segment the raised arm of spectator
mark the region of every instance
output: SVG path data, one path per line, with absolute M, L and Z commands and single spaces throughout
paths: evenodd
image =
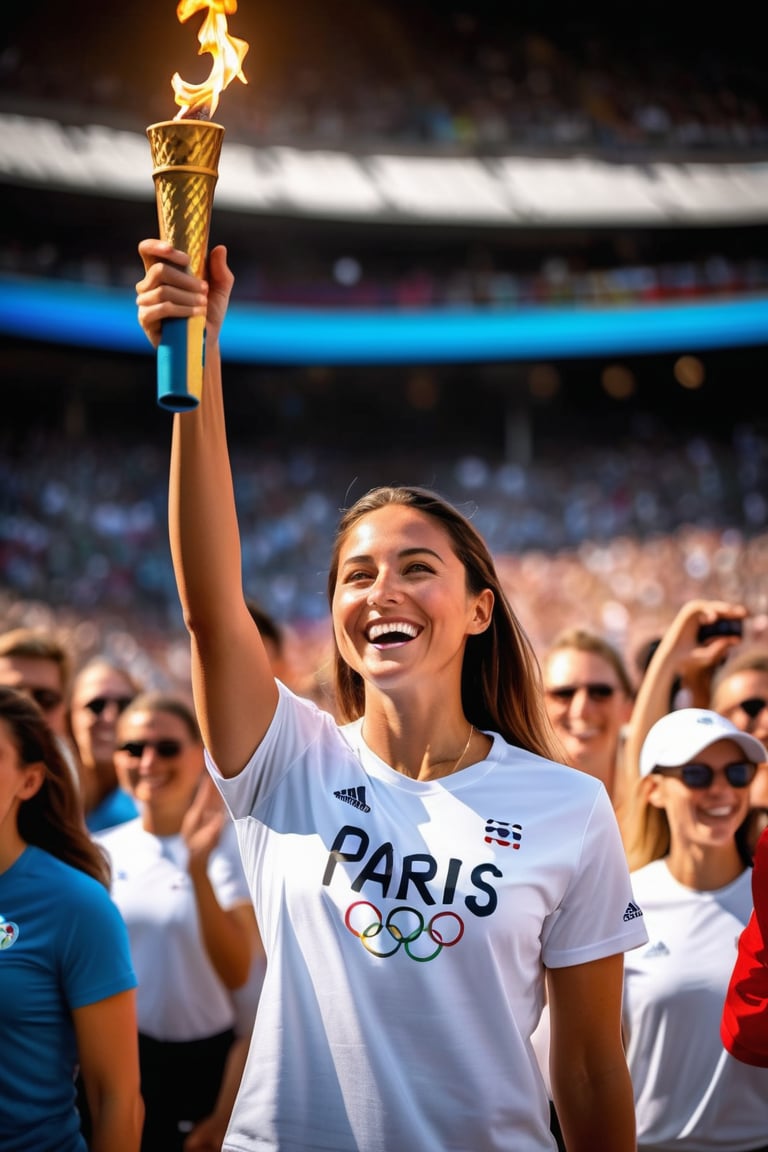
M 192 648 L 192 674 L 196 708 L 205 744 L 224 777 L 238 774 L 264 735 L 276 707 L 277 689 L 264 647 L 243 595 L 239 529 L 225 426 L 219 337 L 234 282 L 224 247 L 214 247 L 209 255 L 207 283 L 187 272 L 187 256 L 160 240 L 147 238 L 138 246 L 146 274 L 137 285 L 138 318 L 146 336 L 157 347 L 163 319 L 207 315 L 205 368 L 201 402 L 195 409 L 174 415 L 169 496 L 169 529 L 174 572 Z
M 695 685 L 690 707 L 710 707 L 708 686 L 715 670 L 731 649 L 741 641 L 738 635 L 717 636 L 700 643 L 698 639 L 699 627 L 722 618 L 740 620 L 746 618 L 747 610 L 743 605 L 726 601 L 697 599 L 688 601 L 683 605 L 663 635 L 650 661 L 639 686 L 627 731 L 623 764 L 628 786 L 637 775 L 640 751 L 644 740 L 652 725 L 670 710 L 670 699 L 674 680 L 679 676 L 683 684 L 690 688 Z

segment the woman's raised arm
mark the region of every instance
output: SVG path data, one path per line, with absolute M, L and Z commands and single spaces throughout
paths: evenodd
M 185 622 L 191 638 L 192 676 L 196 708 L 205 743 L 223 776 L 238 774 L 262 738 L 274 713 L 278 694 L 267 655 L 243 594 L 240 539 L 225 424 L 219 339 L 234 281 L 223 246 L 211 249 L 208 262 L 208 282 L 200 280 L 186 271 L 187 257 L 162 240 L 143 240 L 139 247 L 146 274 L 136 287 L 139 323 L 154 346 L 158 344 L 163 319 L 206 314 L 206 350 L 202 395 L 199 405 L 190 411 L 174 414 L 169 491 L 169 532 L 173 565 Z

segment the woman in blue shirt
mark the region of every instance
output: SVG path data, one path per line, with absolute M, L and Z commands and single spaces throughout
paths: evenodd
M 76 1098 L 76 1077 L 80 1072 L 88 1105 L 91 1152 L 138 1152 L 143 1118 L 139 1074 L 134 975 L 124 923 L 109 894 L 109 869 L 105 858 L 87 833 L 73 779 L 36 703 L 13 688 L 0 687 L 0 1018 L 3 1022 L 4 1057 L 0 1064 L 0 1141 L 5 1152 L 87 1152 Z

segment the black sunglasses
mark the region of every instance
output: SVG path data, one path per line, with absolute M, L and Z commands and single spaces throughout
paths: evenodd
M 123 712 L 131 702 L 134 697 L 115 697 L 99 696 L 85 703 L 84 707 L 90 711 L 96 716 L 100 716 L 105 710 L 109 704 L 114 704 L 119 714 Z
M 546 689 L 548 695 L 561 702 L 569 702 L 573 699 L 577 692 L 583 689 L 587 692 L 589 699 L 594 702 L 606 701 L 614 695 L 616 688 L 611 684 L 599 682 L 592 682 L 579 685 L 570 685 Z
M 710 787 L 714 779 L 716 773 L 709 765 L 698 763 L 692 763 L 677 767 L 657 767 L 653 769 L 653 773 L 677 778 L 688 788 L 694 790 L 701 790 Z M 741 761 L 726 765 L 723 770 L 727 780 L 731 787 L 739 789 L 746 787 L 753 781 L 757 771 L 757 764 L 747 761 Z
M 51 711 L 61 705 L 63 698 L 63 694 L 53 689 L 45 688 L 39 688 L 25 687 L 22 690 L 32 697 L 42 711 L 47 712 Z
M 761 697 L 753 697 L 740 702 L 737 706 L 743 710 L 750 719 L 754 720 L 768 704 L 768 700 Z
M 119 746 L 117 750 L 126 753 L 130 758 L 140 759 L 147 747 L 153 748 L 160 758 L 172 758 L 179 755 L 183 747 L 181 741 L 174 739 L 159 739 L 155 741 L 129 741 Z

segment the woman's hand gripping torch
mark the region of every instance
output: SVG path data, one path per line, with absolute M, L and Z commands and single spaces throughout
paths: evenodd
M 204 279 L 214 192 L 224 128 L 210 121 L 176 119 L 151 125 L 146 129 L 151 148 L 160 236 L 189 256 L 189 271 Z M 197 406 L 201 397 L 204 360 L 205 317 L 167 319 L 163 322 L 161 339 L 157 349 L 157 401 L 160 406 L 172 411 L 184 411 Z

